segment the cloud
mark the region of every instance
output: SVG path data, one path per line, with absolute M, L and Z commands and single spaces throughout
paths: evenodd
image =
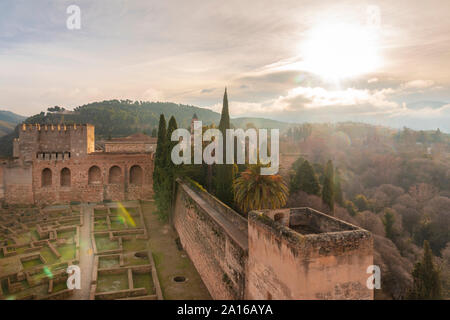
M 374 90 L 374 91 L 349 88 L 344 90 L 329 90 L 319 87 L 297 87 L 290 90 L 286 96 L 279 97 L 275 103 L 283 105 L 285 110 L 290 111 L 301 109 L 310 109 L 328 107 L 354 106 L 356 109 L 360 106 L 370 106 L 375 108 L 390 109 L 397 108 L 398 104 L 387 99 L 388 95 L 393 93 L 393 89 Z M 371 110 L 363 110 L 367 112 Z
M 330 90 L 320 87 L 304 87 L 300 86 L 294 88 L 274 99 L 270 99 L 259 102 L 229 101 L 230 113 L 233 117 L 246 116 L 270 117 L 279 120 L 291 122 L 321 122 L 360 121 L 369 123 L 399 127 L 407 126 L 416 129 L 435 129 L 439 127 L 446 131 L 450 131 L 450 103 L 439 107 L 431 107 L 426 105 L 414 106 L 414 108 L 409 108 L 407 103 L 401 103 L 394 101 L 393 97 L 398 94 L 398 90 L 387 88 L 375 90 L 349 88 L 341 90 Z M 222 106 L 220 102 L 209 108 L 220 113 Z
M 204 93 L 210 93 L 216 90 L 215 88 L 211 88 L 207 89 L 202 89 L 201 91 L 202 95 Z
M 435 83 L 433 80 L 414 80 L 404 83 L 402 86 L 403 89 L 424 89 L 432 87 Z
M 368 79 L 367 83 L 371 84 L 372 83 L 377 83 L 379 81 L 378 78 L 370 78 L 372 79 Z

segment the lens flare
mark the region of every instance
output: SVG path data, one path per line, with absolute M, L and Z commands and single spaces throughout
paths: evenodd
M 48 267 L 45 267 L 44 266 L 43 271 L 48 278 L 51 279 L 53 278 L 53 274 L 52 273 Z
M 133 218 L 132 217 L 123 205 L 119 201 L 118 205 L 120 210 L 119 213 L 119 218 L 122 223 L 125 224 L 126 221 L 128 225 L 133 225 L 131 226 L 136 227 L 136 224 Z

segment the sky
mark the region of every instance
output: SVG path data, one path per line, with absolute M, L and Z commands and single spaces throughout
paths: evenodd
M 255 116 L 291 122 L 318 122 L 359 121 L 401 128 L 405 126 L 415 129 L 439 129 L 450 132 L 450 0 L 349 1 L 319 0 L 241 1 L 192 0 L 188 1 L 91 0 L 1 0 L 0 5 L 0 109 L 31 116 L 55 104 L 70 109 L 90 102 L 114 99 L 125 99 L 149 101 L 166 101 L 194 105 L 219 111 L 225 85 L 228 91 L 232 117 Z M 80 29 L 67 29 L 67 20 L 73 16 L 66 10 L 71 4 L 80 7 Z

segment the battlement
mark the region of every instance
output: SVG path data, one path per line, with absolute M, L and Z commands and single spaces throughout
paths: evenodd
M 88 124 L 69 124 L 71 125 L 61 124 L 56 125 L 50 124 L 29 124 L 23 123 L 20 127 L 18 139 L 14 140 L 14 157 L 21 158 L 25 161 L 31 161 L 34 159 L 66 159 L 68 154 L 77 157 L 82 157 L 95 151 L 95 129 L 94 125 Z
M 69 125 L 64 124 L 52 125 L 54 124 L 47 125 L 49 124 L 29 124 L 23 123 L 21 126 L 21 131 L 25 132 L 26 131 L 32 132 L 35 131 L 41 132 L 43 131 L 45 132 L 50 131 L 65 132 L 69 131 L 86 130 L 89 128 L 94 128 L 94 125 L 88 124 L 67 124 Z

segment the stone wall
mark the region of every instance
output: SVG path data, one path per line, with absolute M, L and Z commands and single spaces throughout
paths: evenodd
M 3 175 L 3 180 L 2 178 L 4 193 L 4 199 L 6 203 L 13 204 L 33 204 L 32 173 L 32 169 L 31 165 L 26 165 L 22 166 L 15 164 L 5 165 L 2 167 Z
M 366 282 L 369 276 L 366 272 L 367 268 L 373 264 L 373 240 L 369 232 L 313 210 L 305 209 L 301 210 L 295 209 L 283 210 L 278 217 L 280 223 L 276 223 L 269 215 L 258 212 L 251 212 L 248 219 L 249 253 L 246 290 L 246 298 L 251 299 L 373 299 L 373 291 L 366 288 Z M 284 225 L 288 221 L 294 222 L 299 233 Z M 285 214 L 292 214 L 291 218 Z M 303 230 L 304 234 L 299 234 Z
M 105 142 L 105 152 L 114 153 L 124 152 L 125 153 L 147 152 L 155 152 L 156 150 L 156 145 L 152 144 L 144 143 L 111 143 Z
M 33 161 L 38 153 L 60 153 L 65 152 L 70 153 L 72 157 L 82 157 L 95 151 L 95 130 L 94 126 L 88 124 L 78 125 L 39 125 L 23 124 L 19 131 L 19 138 L 15 140 L 14 156 L 19 157 L 22 161 L 27 162 Z
M 194 182 L 177 180 L 175 191 L 175 200 L 171 218 L 182 244 L 203 280 L 211 295 L 215 299 L 373 299 L 373 291 L 367 288 L 366 281 L 370 275 L 366 273 L 368 267 L 373 264 L 373 241 L 370 232 L 308 208 L 269 210 L 261 212 L 251 212 L 247 220 L 209 194 Z
M 171 218 L 174 226 L 178 233 L 182 244 L 203 280 L 211 295 L 215 299 L 243 299 L 245 290 L 245 271 L 248 251 L 247 234 L 247 223 L 245 219 L 203 190 L 191 182 L 178 180 L 176 186 L 176 196 Z
M 91 202 L 97 202 L 105 200 L 119 201 L 126 200 L 150 199 L 153 195 L 153 152 L 115 153 L 95 152 L 95 127 L 89 124 L 57 125 L 21 124 L 19 132 L 19 138 L 14 141 L 14 159 L 3 161 L 0 165 L 3 169 L 0 173 L 0 199 L 4 199 L 7 204 L 40 204 L 63 203 L 72 201 Z
M 153 192 L 153 182 L 152 178 L 153 168 L 153 162 L 151 158 L 151 154 L 116 154 L 92 153 L 82 159 L 72 159 L 59 161 L 36 159 L 33 163 L 33 188 L 34 198 L 36 203 L 59 203 L 72 201 L 95 202 L 106 200 L 118 201 L 144 199 L 151 199 Z M 130 170 L 132 166 L 139 166 L 142 170 L 142 182 L 137 185 L 130 181 Z M 43 186 L 42 177 L 43 169 L 50 169 L 52 173 L 52 181 L 50 186 Z M 61 171 L 66 168 L 70 170 L 70 186 L 62 185 L 61 180 Z M 99 168 L 100 174 L 94 181 L 90 181 L 89 176 L 89 170 L 95 166 Z M 120 176 L 116 175 L 110 184 L 110 170 L 114 167 L 120 168 Z M 117 168 L 114 173 L 117 174 Z

